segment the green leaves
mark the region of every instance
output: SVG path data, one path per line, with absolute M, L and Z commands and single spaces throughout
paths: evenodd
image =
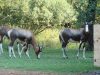
M 50 26 L 57 27 L 61 26 L 61 24 L 64 24 L 66 22 L 77 22 L 76 25 L 82 25 L 82 24 L 86 18 L 85 16 L 86 12 L 87 4 L 88 6 L 88 1 L 86 0 L 0 0 L 0 24 L 8 24 L 16 26 L 25 28 L 30 29 L 34 32 L 37 33 L 37 31 L 40 32 L 46 28 L 46 27 Z M 74 25 L 75 27 L 75 24 Z

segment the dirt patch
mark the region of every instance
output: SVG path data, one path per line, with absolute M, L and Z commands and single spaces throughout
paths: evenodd
M 14 70 L 4 69 L 0 69 L 0 75 L 100 75 L 100 71 L 89 72 L 83 73 L 75 73 L 77 74 L 73 73 L 68 74 L 70 73 L 59 73 L 61 74 L 57 73 L 46 72 L 32 71 L 26 71 Z
M 2 69 L 1 71 L 0 69 L 0 75 L 59 75 L 55 73 L 40 72 L 34 71 L 25 71 L 13 70 L 6 69 Z

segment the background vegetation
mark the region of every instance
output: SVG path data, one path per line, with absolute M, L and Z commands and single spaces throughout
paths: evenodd
M 4 24 L 8 25 L 12 27 L 21 27 L 23 28 L 32 30 L 37 36 L 37 34 L 41 35 L 39 33 L 45 30 L 47 30 L 47 31 L 51 29 L 51 32 L 49 33 L 45 31 L 47 33 L 45 36 L 44 34 L 45 37 L 49 39 L 48 41 L 52 41 L 50 39 L 52 38 L 59 39 L 55 37 L 59 36 L 57 35 L 60 28 L 61 29 L 63 27 L 65 22 L 69 22 L 71 23 L 71 27 L 77 28 L 81 27 L 86 20 L 87 17 L 86 16 L 87 12 L 91 12 L 90 13 L 92 12 L 88 10 L 95 7 L 93 6 L 89 7 L 89 4 L 91 4 L 92 0 L 0 0 L 0 25 L 4 25 Z M 97 1 L 96 13 L 96 17 L 95 21 L 96 23 L 100 23 L 100 1 L 98 0 Z M 54 28 L 57 33 L 51 33 Z M 45 40 L 41 40 L 42 36 L 39 38 L 38 36 L 38 40 L 44 41 Z M 51 34 L 53 35 L 49 35 L 51 36 L 47 35 L 47 34 Z M 96 2 L 96 1 L 97 0 L 93 1 Z M 43 35 L 43 33 L 41 34 Z
M 85 22 L 86 18 L 87 8 L 90 3 L 89 4 L 89 0 L 75 0 L 76 1 L 70 0 L 47 0 L 49 1 L 45 0 L 0 0 L 0 24 L 8 24 L 8 25 L 21 27 L 33 30 L 34 33 L 37 34 L 42 31 L 48 27 L 58 27 L 62 25 L 64 25 L 65 22 L 70 22 L 75 27 L 81 27 L 81 25 Z M 96 17 L 96 23 L 99 23 L 100 21 L 100 10 L 99 12 L 100 8 L 100 1 L 98 0 L 97 0 Z M 93 6 L 90 7 L 93 8 Z M 91 1 L 93 0 L 90 0 Z

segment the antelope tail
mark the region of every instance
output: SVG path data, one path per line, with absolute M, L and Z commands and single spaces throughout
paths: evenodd
M 65 42 L 61 32 L 60 32 L 59 36 L 60 42 Z

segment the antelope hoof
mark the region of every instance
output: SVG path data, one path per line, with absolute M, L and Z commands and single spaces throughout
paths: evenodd
M 40 54 L 38 54 L 37 57 L 37 59 L 40 59 Z
M 30 56 L 26 56 L 29 58 L 30 60 Z
M 77 55 L 77 59 L 79 59 L 79 57 Z
M 38 56 L 37 59 L 40 59 Z
M 21 54 L 19 52 L 19 56 L 21 59 Z
M 67 59 L 69 58 L 67 57 L 66 57 Z
M 65 59 L 68 59 L 67 55 L 66 57 L 62 57 Z
M 18 56 L 21 58 L 21 55 Z
M 16 56 L 13 57 L 16 58 Z
M 11 54 L 10 56 L 9 54 L 9 58 L 12 58 Z
M 83 57 L 83 59 L 86 59 L 86 57 Z
M 40 56 L 38 56 L 37 59 L 40 59 Z

